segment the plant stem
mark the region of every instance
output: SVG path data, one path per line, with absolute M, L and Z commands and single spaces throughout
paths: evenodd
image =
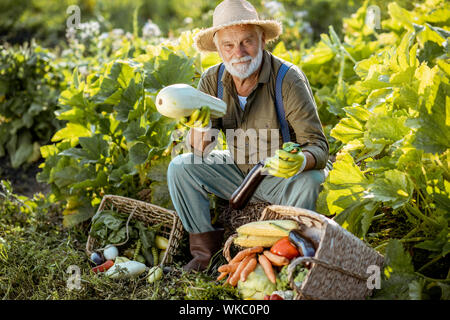
M 419 228 L 418 227 L 417 225 L 416 227 L 411 230 L 408 234 L 404 236 L 404 239 L 406 239 L 410 237 L 417 232 Z
M 380 219 L 384 217 L 385 215 L 385 213 L 384 213 L 377 215 L 372 218 L 372 222 Z
M 450 282 L 450 280 L 447 276 L 447 279 L 437 279 L 428 277 L 423 275 L 423 274 L 416 272 L 415 273 L 415 274 L 429 281 L 436 282 L 443 282 L 445 283 Z
M 417 217 L 434 226 L 435 227 L 441 228 L 441 226 L 436 222 L 432 219 L 425 215 L 418 209 L 414 206 L 413 206 L 409 203 L 407 203 L 406 206 L 407 209 L 408 207 L 408 211 Z
M 403 238 L 398 240 L 403 243 L 403 242 L 407 243 L 408 242 L 417 242 L 427 240 L 429 240 L 429 238 L 423 237 L 417 237 L 413 238 L 409 238 L 407 239 Z M 373 249 L 377 250 L 387 245 L 390 239 L 384 242 Z
M 434 258 L 424 265 L 418 270 L 418 272 L 422 272 L 423 270 L 427 268 L 431 265 L 438 261 L 442 258 L 442 255 L 440 255 Z
M 419 188 L 416 189 L 419 196 L 425 204 L 425 210 L 429 213 L 427 214 L 431 215 L 430 205 L 426 198 L 425 198 Z

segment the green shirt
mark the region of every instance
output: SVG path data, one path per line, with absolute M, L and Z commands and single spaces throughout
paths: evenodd
M 283 142 L 275 106 L 275 85 L 277 72 L 283 61 L 269 52 L 264 50 L 262 66 L 257 85 L 247 98 L 247 103 L 243 111 L 240 106 L 237 92 L 231 75 L 225 70 L 222 77 L 222 81 L 224 90 L 222 99 L 227 103 L 227 112 L 221 119 L 212 119 L 212 128 L 220 129 L 226 134 L 228 146 L 239 169 L 246 175 L 257 162 L 267 157 L 273 156 L 276 150 L 281 148 Z M 282 94 L 286 118 L 289 125 L 291 140 L 304 145 L 303 150 L 308 151 L 313 155 L 316 161 L 315 169 L 321 169 L 325 167 L 329 154 L 329 146 L 321 125 L 312 91 L 305 75 L 297 66 L 292 66 L 286 74 L 282 86 Z M 217 83 L 219 64 L 206 70 L 202 75 L 198 86 L 198 90 L 217 97 Z

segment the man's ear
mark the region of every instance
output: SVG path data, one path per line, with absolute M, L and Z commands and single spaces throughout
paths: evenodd
M 262 32 L 261 37 L 261 46 L 263 50 L 264 50 L 266 42 L 265 41 L 265 34 L 266 33 Z

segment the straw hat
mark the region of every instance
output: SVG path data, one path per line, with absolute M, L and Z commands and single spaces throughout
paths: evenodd
M 282 33 L 282 25 L 280 22 L 273 20 L 260 20 L 255 8 L 247 1 L 243 0 L 224 0 L 215 8 L 213 16 L 213 26 L 209 28 L 201 30 L 195 37 L 194 40 L 196 47 L 201 51 L 210 52 L 217 51 L 213 38 L 214 34 L 221 29 L 230 26 L 248 24 L 257 25 L 261 27 L 264 31 L 266 41 L 270 41 L 275 39 Z

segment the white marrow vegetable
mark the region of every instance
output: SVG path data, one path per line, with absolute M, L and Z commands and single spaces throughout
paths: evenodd
M 135 261 L 125 261 L 127 262 L 118 263 L 114 264 L 111 268 L 106 271 L 105 275 L 110 277 L 114 279 L 120 279 L 136 277 L 146 271 L 146 265 L 142 263 Z
M 161 279 L 163 275 L 163 269 L 157 266 L 153 266 L 149 271 L 147 276 L 147 280 L 150 284 Z
M 117 248 L 115 246 L 111 245 L 107 245 L 105 250 L 104 250 L 103 254 L 106 260 L 113 260 L 117 257 L 119 253 Z
M 201 108 L 203 106 L 208 106 L 211 111 L 211 118 L 219 118 L 226 114 L 227 106 L 225 102 L 217 98 L 202 92 L 186 84 L 175 84 L 163 88 L 158 94 L 156 98 L 156 107 L 159 113 L 167 117 L 176 119 L 189 116 L 194 111 Z
M 130 261 L 128 258 L 120 256 L 118 256 L 117 258 L 116 256 L 115 263 L 117 264 L 125 262 Z

